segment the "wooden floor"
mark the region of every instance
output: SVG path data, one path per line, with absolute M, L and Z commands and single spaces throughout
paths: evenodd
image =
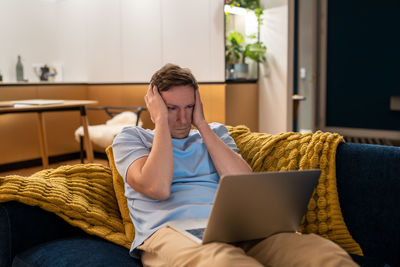
M 22 169 L 15 170 L 3 172 L 0 172 L 0 177 L 3 177 L 8 175 L 12 175 L 29 176 L 43 169 L 42 166 L 36 166 L 38 167 L 33 167 Z M 56 168 L 60 166 L 67 165 L 81 164 L 80 163 L 80 161 L 81 160 L 78 159 L 74 160 L 66 161 L 50 164 L 49 168 Z M 104 164 L 102 165 L 108 166 L 108 161 L 104 159 L 100 159 L 94 158 L 94 163 Z

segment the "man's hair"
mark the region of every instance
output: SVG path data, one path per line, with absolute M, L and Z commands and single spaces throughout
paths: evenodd
M 150 84 L 155 85 L 160 92 L 169 90 L 172 86 L 180 86 L 191 85 L 196 91 L 198 88 L 198 84 L 194 76 L 188 68 L 182 68 L 177 65 L 168 63 L 155 73 L 153 75 L 151 79 Z

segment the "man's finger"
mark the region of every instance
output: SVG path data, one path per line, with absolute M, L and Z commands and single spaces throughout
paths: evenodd
M 195 89 L 196 101 L 197 103 L 201 104 L 201 99 L 200 94 L 198 88 L 196 91 Z
M 153 94 L 159 94 L 158 89 L 156 85 L 153 85 L 152 91 L 153 89 Z
M 153 95 L 153 86 L 154 85 L 150 84 L 147 91 L 147 95 Z

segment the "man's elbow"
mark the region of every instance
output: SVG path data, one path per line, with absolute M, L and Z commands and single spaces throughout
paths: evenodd
M 142 185 L 138 183 L 135 183 L 130 180 L 128 180 L 128 185 L 136 191 L 150 198 L 157 200 L 165 200 L 169 198 L 170 194 L 170 188 L 166 186 L 156 185 L 148 186 L 150 185 Z
M 157 200 L 166 200 L 170 195 L 170 186 L 168 186 L 163 183 L 151 183 L 153 184 L 148 184 L 144 187 L 142 188 L 144 192 L 142 192 L 142 193 L 151 198 Z
M 169 188 L 167 189 L 163 189 L 156 191 L 152 194 L 154 196 L 151 198 L 158 200 L 164 200 L 168 199 L 170 195 L 170 191 Z

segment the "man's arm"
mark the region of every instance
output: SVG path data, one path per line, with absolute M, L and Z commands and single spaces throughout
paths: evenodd
M 206 145 L 208 151 L 210 155 L 218 173 L 220 176 L 230 174 L 248 173 L 252 172 L 252 170 L 245 160 L 244 160 L 224 142 L 218 137 L 210 127 L 206 121 L 204 117 L 203 109 L 200 97 L 199 90 L 196 90 L 196 102 L 195 107 L 193 113 L 193 124 L 199 131 Z
M 170 188 L 173 176 L 173 155 L 172 142 L 168 124 L 168 114 L 166 106 L 157 89 L 155 86 L 150 85 L 145 98 L 147 108 L 150 113 L 152 121 L 155 123 L 155 133 L 152 148 L 149 156 L 140 158 L 135 161 L 128 167 L 126 180 L 128 184 L 137 191 L 151 198 L 159 200 L 163 200 L 169 197 L 170 193 Z

